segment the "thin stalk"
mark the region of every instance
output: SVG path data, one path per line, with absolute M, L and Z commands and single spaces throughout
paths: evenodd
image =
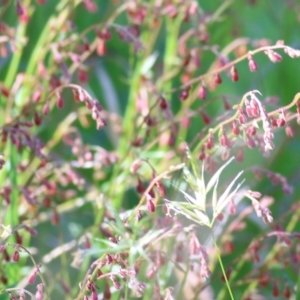
M 36 269 L 37 267 L 39 278 L 40 276 L 41 281 L 43 284 L 46 294 L 46 299 L 50 300 L 50 294 L 47 287 L 46 282 L 43 276 L 41 270 L 40 272 L 40 267 L 36 262 L 33 256 L 30 252 L 30 251 L 26 249 L 26 248 L 21 245 L 12 243 L 7 243 L 6 245 L 15 247 L 17 246 L 28 254 L 31 260 L 35 267 Z
M 234 300 L 234 297 L 230 286 L 229 281 L 226 274 L 222 261 L 220 254 L 219 248 L 218 247 L 212 230 L 212 237 L 214 242 L 214 246 L 215 246 L 218 259 L 224 278 L 231 300 Z
M 190 259 L 188 256 L 188 260 L 186 264 L 187 267 L 186 268 L 183 279 L 181 281 L 180 290 L 179 288 L 178 296 L 177 298 L 179 299 L 183 299 L 183 295 L 184 289 L 187 279 L 187 277 L 189 273 L 189 267 L 188 267 L 190 263 Z

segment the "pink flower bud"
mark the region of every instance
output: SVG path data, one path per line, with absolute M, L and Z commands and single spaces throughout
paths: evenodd
M 16 247 L 13 254 L 12 259 L 14 262 L 18 262 L 20 258 L 19 251 L 18 252 L 18 247 Z
M 37 285 L 37 291 L 35 295 L 35 299 L 38 300 L 42 300 L 44 299 L 43 288 L 43 284 L 41 283 Z
M 28 283 L 30 284 L 34 284 L 34 282 L 35 282 L 38 271 L 38 268 L 35 268 L 30 275 L 28 279 Z
M 181 92 L 179 97 L 181 101 L 182 101 L 186 100 L 189 96 L 190 87 L 188 87 Z
M 19 0 L 17 0 L 16 3 L 16 12 L 18 16 L 23 16 L 25 12 L 22 6 L 21 5 Z
M 38 103 L 41 97 L 41 92 L 42 91 L 38 90 L 34 92 L 33 97 L 32 99 L 34 103 Z
M 206 91 L 206 90 L 203 84 L 202 84 L 199 89 L 198 96 L 200 97 L 198 98 L 202 100 L 206 99 L 207 94 Z
M 267 54 L 270 60 L 274 63 L 280 62 L 282 59 L 281 55 L 274 51 L 270 49 L 266 51 L 265 50 L 265 54 Z
M 250 54 L 248 57 L 249 62 L 248 63 L 248 64 L 250 71 L 253 72 L 257 71 L 258 67 L 257 63 L 255 61 Z
M 88 75 L 86 71 L 82 69 L 78 69 L 78 81 L 83 84 L 87 82 L 88 80 Z
M 209 133 L 208 139 L 206 145 L 206 149 L 211 150 L 213 148 L 214 144 L 213 134 L 211 133 Z
M 50 107 L 48 102 L 46 102 L 43 107 L 42 112 L 42 113 L 44 116 L 48 115 L 50 111 Z
M 289 137 L 294 137 L 294 131 L 292 127 L 288 124 L 287 125 L 285 128 L 286 135 Z
M 153 203 L 152 199 L 148 199 L 147 202 L 147 207 L 148 211 L 153 213 L 154 211 L 155 213 L 156 208 L 154 202 Z

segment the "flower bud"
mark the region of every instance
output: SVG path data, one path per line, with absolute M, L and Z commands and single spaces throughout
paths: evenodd
M 230 75 L 233 82 L 239 81 L 238 80 L 239 78 L 237 70 L 235 66 L 232 66 L 230 70 Z
M 248 65 L 251 72 L 253 72 L 257 71 L 258 67 L 257 64 L 253 58 L 252 55 L 249 54 L 248 57 Z
M 181 101 L 185 101 L 189 96 L 190 87 L 188 87 L 181 92 L 179 97 Z
M 204 123 L 204 124 L 209 125 L 211 122 L 211 120 L 209 116 L 202 110 L 201 109 L 200 113 L 202 117 L 202 119 Z
M 35 109 L 34 116 L 34 122 L 36 126 L 37 126 L 41 125 L 42 121 L 42 120 L 37 111 Z
M 265 50 L 265 54 L 267 54 L 270 60 L 274 63 L 280 62 L 282 59 L 281 55 L 274 51 L 270 49 L 266 51 Z
M 207 93 L 206 94 L 206 89 L 202 83 L 199 89 L 198 94 L 199 99 L 203 100 L 206 99 Z
M 222 79 L 220 75 L 220 73 L 216 73 L 214 79 L 215 84 L 218 85 L 222 83 Z

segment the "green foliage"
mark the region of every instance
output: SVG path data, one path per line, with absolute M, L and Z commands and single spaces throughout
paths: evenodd
M 296 300 L 299 296 L 299 259 L 297 242 L 299 229 L 298 195 L 300 191 L 298 162 L 300 97 L 298 80 L 299 58 L 299 4 L 295 1 L 233 1 L 81 0 L 44 1 L 40 0 L 0 0 L 0 299 L 9 299 L 11 293 L 17 296 L 23 290 L 29 297 L 38 299 L 38 283 L 43 283 L 44 299 L 83 299 L 84 295 L 101 299 L 218 299 L 248 299 L 252 296 L 270 299 L 278 284 L 281 299 L 287 298 L 288 290 Z M 253 117 L 246 115 L 248 103 L 260 103 Z M 253 58 L 259 69 L 250 73 L 249 62 Z M 268 137 L 265 130 L 271 123 L 282 124 L 282 128 L 271 127 Z M 274 150 L 265 152 L 266 140 L 274 144 Z M 205 88 L 206 96 L 201 99 L 198 94 L 201 86 Z M 239 134 L 232 132 L 232 121 L 237 123 Z M 27 282 L 33 273 L 37 278 L 33 285 Z M 238 80 L 233 80 L 233 67 L 237 70 Z M 246 117 L 245 123 L 239 122 L 243 110 Z M 217 85 L 216 75 L 221 75 L 222 83 Z M 15 252 L 20 253 L 20 259 L 14 262 Z

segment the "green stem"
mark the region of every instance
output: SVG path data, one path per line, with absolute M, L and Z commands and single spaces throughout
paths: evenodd
M 228 291 L 230 295 L 231 300 L 234 300 L 234 297 L 232 292 L 231 289 L 226 273 L 224 268 L 220 254 L 220 252 L 216 242 L 216 240 L 212 231 L 213 242 L 214 240 L 214 246 L 215 246 L 218 259 L 222 272 L 223 276 L 224 276 L 224 280 L 225 280 Z

